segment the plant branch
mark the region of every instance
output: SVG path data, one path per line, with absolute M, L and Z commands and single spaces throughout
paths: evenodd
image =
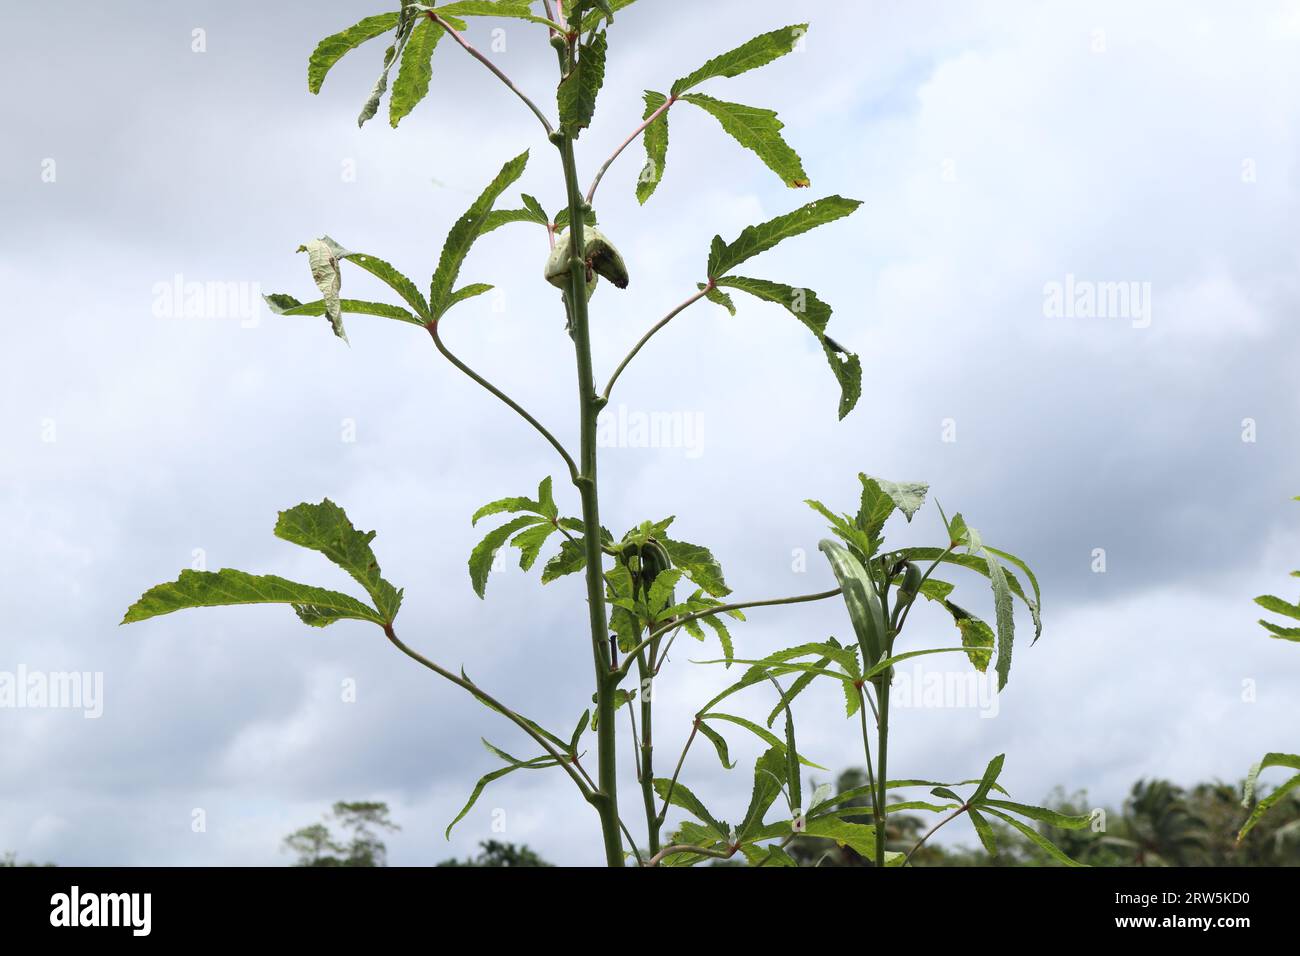
M 645 639 L 631 650 L 623 665 L 615 673 L 620 680 L 625 677 L 630 663 L 634 656 L 667 631 L 696 619 L 730 611 L 759 607 L 804 603 L 830 598 L 841 594 L 840 587 L 831 590 L 812 594 L 781 598 L 718 605 L 701 611 L 675 618 L 654 631 Z
M 916 598 L 920 593 L 920 589 L 938 566 L 954 550 L 955 545 L 951 543 L 938 558 L 937 557 L 923 575 L 917 587 L 916 593 L 912 595 L 911 599 L 903 609 L 902 614 L 897 619 L 893 629 L 896 634 L 901 632 Z
M 675 844 L 664 848 L 656 854 L 644 865 L 650 867 L 657 867 L 664 858 L 675 853 L 687 852 L 720 859 L 729 859 L 737 852 L 738 847 L 730 847 L 726 850 L 716 850 L 688 844 Z
M 604 389 L 602 397 L 607 402 L 612 391 L 613 386 L 623 371 L 635 356 L 648 341 L 653 336 L 679 314 L 687 308 L 706 296 L 713 287 L 711 279 L 709 284 L 677 306 L 645 333 L 626 356 L 615 370 Z
M 909 862 L 913 854 L 917 852 L 930 836 L 947 823 L 969 810 L 971 805 L 965 803 L 951 814 L 940 821 L 926 833 L 919 840 L 908 852 L 905 858 L 905 863 Z
M 429 17 L 438 24 L 461 46 L 472 56 L 478 60 L 524 102 L 542 124 L 548 136 L 555 132 L 551 123 L 532 100 L 517 87 L 509 77 L 465 39 L 465 37 L 443 18 L 434 12 L 429 12 Z
M 578 468 L 572 457 L 554 435 L 525 409 L 503 392 L 468 366 L 450 351 L 443 342 L 438 331 L 438 320 L 434 319 L 426 325 L 436 347 L 445 358 L 461 371 L 508 406 L 535 428 L 558 452 L 568 467 L 571 477 L 576 480 L 578 473 Z
M 625 149 L 635 141 L 648 127 L 671 107 L 678 99 L 674 96 L 670 96 L 665 102 L 640 124 L 634 132 L 623 141 L 599 169 L 586 194 L 586 200 L 588 204 L 592 203 L 596 191 L 605 174 Z
M 672 795 L 688 752 L 698 732 L 701 718 L 695 717 L 691 732 L 686 741 L 665 794 L 663 807 L 657 817 L 657 825 L 661 827 L 666 818 Z
M 563 767 L 585 797 L 590 801 L 596 794 L 588 787 L 573 765 L 574 759 L 572 755 L 562 753 L 526 719 L 511 710 L 467 679 L 448 671 L 412 649 L 398 638 L 391 624 L 383 626 L 385 635 L 390 642 L 407 656 L 470 693 L 479 700 L 517 725 Z

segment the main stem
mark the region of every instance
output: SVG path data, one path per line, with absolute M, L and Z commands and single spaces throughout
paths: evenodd
M 875 851 L 877 867 L 883 867 L 885 863 L 887 819 L 886 811 L 887 803 L 887 769 L 890 678 L 887 673 L 878 690 L 878 770 L 876 782 L 878 793 L 876 804 L 876 842 Z
M 645 657 L 646 652 L 642 652 L 637 658 L 641 715 L 640 765 L 641 771 L 640 782 L 648 835 L 648 852 L 652 856 L 660 851 L 660 828 L 655 801 L 653 759 L 653 693 L 652 686 L 653 676 Z M 653 659 L 653 650 L 649 653 Z
M 565 130 L 555 137 L 561 155 L 569 207 L 570 284 L 567 295 L 577 364 L 580 418 L 579 472 L 574 481 L 581 497 L 591 638 L 596 685 L 597 783 L 596 806 L 600 816 L 608 866 L 623 866 L 624 858 L 617 802 L 617 781 L 615 693 L 618 676 L 612 666 L 605 602 L 597 475 L 596 417 L 604 403 L 595 390 L 590 343 L 586 283 L 586 265 L 581 253 L 584 248 L 584 203 L 578 182 L 572 132 Z

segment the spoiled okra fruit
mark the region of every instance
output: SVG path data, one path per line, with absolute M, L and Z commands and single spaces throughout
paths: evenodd
M 625 289 L 629 283 L 629 277 L 623 258 L 617 249 L 596 226 L 586 225 L 584 229 L 584 252 L 582 258 L 586 266 L 586 283 L 588 300 L 593 295 L 599 277 L 604 277 L 620 289 Z M 556 244 L 546 261 L 545 278 L 551 284 L 562 290 L 568 290 L 572 244 L 569 229 L 558 234 Z

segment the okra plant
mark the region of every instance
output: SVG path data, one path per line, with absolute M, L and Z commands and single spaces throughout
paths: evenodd
M 1279 767 L 1300 771 L 1300 754 L 1292 753 L 1272 752 L 1267 754 L 1250 768 L 1245 785 L 1242 806 L 1250 812 L 1237 837 L 1239 843 L 1267 812 L 1282 801 L 1289 792 L 1300 786 L 1300 772 L 1293 776 L 1256 803 L 1255 794 L 1259 776 L 1263 770 Z M 1294 604 L 1273 595 L 1262 595 L 1254 599 L 1256 604 L 1268 611 L 1300 622 L 1300 603 Z M 1259 622 L 1273 638 L 1300 643 L 1300 626 L 1284 626 L 1262 618 Z M 1291 572 L 1292 577 L 1300 577 L 1300 570 Z
M 623 259 L 613 240 L 626 226 L 599 221 L 594 207 L 602 180 L 629 146 L 641 140 L 647 159 L 633 187 L 642 205 L 651 200 L 666 170 L 669 113 L 688 107 L 702 110 L 792 189 L 811 184 L 775 113 L 711 96 L 724 80 L 767 65 L 799 48 L 808 25 L 781 26 L 745 41 L 646 96 L 644 113 L 627 121 L 632 131 L 585 183 L 579 177 L 578 141 L 593 120 L 612 46 L 635 39 L 615 26 L 616 15 L 635 0 L 460 0 L 434 6 L 402 0 L 399 8 L 376 13 L 321 41 L 308 62 L 308 89 L 316 94 L 339 58 L 370 40 L 389 37 L 378 79 L 364 101 L 358 123 L 375 118 L 387 93 L 389 121 L 395 128 L 430 91 L 436 47 L 456 45 L 515 95 L 554 151 L 555 196 L 502 203 L 531 159 L 527 149 L 508 161 L 449 232 L 426 292 L 387 261 L 323 236 L 302 244 L 319 297 L 305 302 L 284 293 L 266 297 L 279 315 L 325 317 L 335 335 L 345 339 L 345 314 L 390 319 L 423 329 L 447 362 L 522 417 L 555 452 L 560 471 L 541 480 L 535 496 L 502 497 L 470 517 L 495 524 L 468 558 L 471 586 L 481 599 L 497 552 L 513 546 L 525 571 L 540 565 L 543 584 L 571 574 L 584 575 L 592 673 L 591 706 L 575 701 L 573 730 L 558 734 L 501 701 L 457 668 L 443 666 L 404 643 L 396 622 L 404 592 L 384 578 L 371 544 L 375 533 L 359 531 L 333 501 L 300 504 L 279 514 L 274 535 L 320 553 L 350 574 L 367 599 L 271 576 L 232 570 L 182 572 L 176 581 L 151 588 L 126 612 L 125 624 L 192 607 L 286 603 L 307 626 L 324 627 L 346 619 L 375 625 L 399 651 L 476 698 L 528 736 L 539 752 L 522 760 L 488 744 L 502 765 L 479 780 L 455 825 L 491 781 L 518 770 L 559 769 L 596 812 L 607 864 L 687 864 L 740 853 L 754 864 L 790 864 L 782 847 L 802 835 L 833 837 L 879 863 L 906 862 L 883 844 L 883 814 L 920 803 L 888 804 L 889 791 L 922 782 L 886 780 L 890 666 L 916 652 L 894 651 L 917 594 L 946 608 L 962 634 L 960 649 L 982 670 L 995 654 L 993 630 L 947 599 L 951 587 L 930 576 L 939 563 L 971 568 L 992 579 L 996 602 L 998 675 L 1005 682 L 1011 655 L 1011 595 L 1025 601 L 1037 620 L 1038 587 L 1022 562 L 983 545 L 977 534 L 954 517 L 947 547 L 881 553 L 880 528 L 895 508 L 911 520 L 926 489 L 863 478 L 862 508 L 855 519 L 826 513 L 841 540 L 822 544 L 840 585 L 816 594 L 732 603 L 722 569 L 708 548 L 680 539 L 674 519 L 632 515 L 619 536 L 602 526 L 596 423 L 619 379 L 650 338 L 702 299 L 736 314 L 736 292 L 782 306 L 816 338 L 839 385 L 839 418 L 851 412 L 862 391 L 860 359 L 825 333 L 832 309 L 806 287 L 742 275 L 739 267 L 784 241 L 852 214 L 861 203 L 838 196 L 820 198 L 702 250 L 699 284 L 638 340 L 600 388 L 591 356 L 592 312 L 631 287 L 656 287 Z M 450 351 L 442 335 L 454 307 L 492 288 L 460 277 L 471 248 L 492 231 L 514 223 L 536 230 L 542 267 L 537 294 L 558 288 L 564 329 L 574 348 L 577 391 L 575 452 L 500 387 Z M 653 695 L 645 691 L 658 678 L 678 634 L 719 639 L 724 661 L 736 662 L 727 619 L 741 620 L 747 608 L 829 599 L 844 595 L 858 643 L 805 645 L 749 665 L 744 679 L 699 710 L 671 776 L 656 776 Z M 810 764 L 796 749 L 791 700 L 817 676 L 832 676 L 844 685 L 850 717 L 857 713 L 866 740 L 868 706 L 879 734 L 873 781 L 874 829 L 842 820 L 838 806 L 855 794 L 801 798 L 800 768 Z M 752 798 L 739 826 L 726 825 L 710 813 L 680 778 L 688 750 L 699 736 L 711 742 L 724 766 L 732 766 L 720 724 L 751 731 L 769 747 L 756 765 Z M 556 51 L 556 85 L 551 103 L 532 97 L 466 38 L 467 20 L 513 18 Z M 944 784 L 929 784 L 944 803 L 925 806 L 968 813 L 987 841 L 982 813 L 1075 825 L 1044 811 L 996 799 L 999 756 L 964 801 Z M 715 709 L 734 690 L 760 683 L 782 688 L 768 726 Z M 369 272 L 393 290 L 394 302 L 342 298 L 344 265 Z M 618 744 L 627 739 L 642 793 L 635 816 L 618 792 Z M 668 842 L 661 838 L 670 806 L 694 815 Z M 1001 558 L 1023 570 L 1035 593 L 1030 599 Z M 769 810 L 784 792 L 790 810 L 769 821 Z M 784 735 L 769 729 L 777 714 L 785 714 Z M 603 278 L 616 290 L 594 298 Z M 779 679 L 797 674 L 787 689 Z

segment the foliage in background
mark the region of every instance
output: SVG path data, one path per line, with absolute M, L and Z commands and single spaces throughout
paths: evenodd
M 389 809 L 386 803 L 378 802 L 339 802 L 334 804 L 326 823 L 313 824 L 296 831 L 285 838 L 283 847 L 297 856 L 295 867 L 382 867 L 387 865 L 386 846 L 375 831 L 395 832 L 401 828 L 389 820 Z M 338 836 L 334 835 L 327 823 L 332 819 L 343 832 Z

